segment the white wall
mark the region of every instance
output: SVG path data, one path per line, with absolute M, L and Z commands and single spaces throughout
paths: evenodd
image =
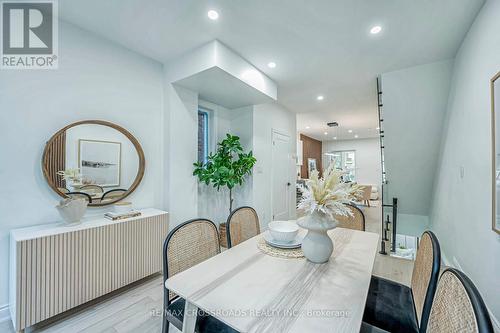
M 403 214 L 428 216 L 431 202 L 431 198 L 439 154 L 439 144 L 441 140 L 443 123 L 448 97 L 453 61 L 449 60 L 410 68 L 382 75 L 383 120 L 384 144 L 385 148 L 384 153 L 386 176 L 389 183 L 387 198 L 397 197 L 399 200 L 398 211 Z
M 490 114 L 490 80 L 500 69 L 500 41 L 498 33 L 500 29 L 500 1 L 488 0 L 467 35 L 456 57 L 442 143 L 431 212 L 431 225 L 440 240 L 442 250 L 448 264 L 460 267 L 475 283 L 493 314 L 500 320 L 500 284 L 498 280 L 500 273 L 500 236 L 491 230 L 492 216 L 492 188 Z M 460 177 L 460 167 L 464 167 L 464 178 Z
M 370 139 L 346 140 L 335 140 L 323 141 L 322 146 L 322 153 L 323 167 L 327 169 L 326 157 L 325 153 L 329 152 L 338 151 L 353 150 L 355 151 L 356 175 L 356 182 L 363 184 L 375 185 L 379 190 L 381 185 L 381 167 L 380 144 L 379 138 L 368 138 Z
M 162 93 L 162 65 L 66 23 L 60 22 L 59 28 L 60 48 L 59 70 L 50 70 L 0 71 L 0 155 L 2 159 L 0 166 L 0 182 L 3 186 L 0 195 L 0 307 L 8 302 L 8 241 L 10 229 L 61 220 L 54 207 L 60 198 L 51 191 L 43 177 L 40 164 L 45 143 L 57 130 L 72 122 L 85 119 L 101 119 L 116 123 L 130 131 L 142 145 L 146 158 L 146 172 L 143 180 L 131 199 L 137 207 L 162 207 L 162 173 Z M 88 215 L 101 213 L 107 209 L 88 209 Z
M 290 180 L 291 184 L 295 184 L 296 175 L 295 174 L 296 169 L 295 165 L 296 157 L 296 115 L 276 103 L 264 104 L 254 106 L 253 121 L 253 152 L 257 160 L 253 176 L 253 203 L 259 215 L 262 229 L 267 228 L 267 224 L 272 220 L 272 132 L 274 130 L 290 136 Z M 290 218 L 295 218 L 296 214 L 296 196 L 295 189 L 292 185 L 288 196 L 290 211 Z
M 198 93 L 167 83 L 165 83 L 165 119 L 164 128 L 166 140 L 164 155 L 165 159 L 164 171 L 165 179 L 165 192 L 164 204 L 169 212 L 169 222 L 171 228 L 186 220 L 198 217 L 198 186 L 196 178 L 192 175 L 194 162 L 197 161 L 197 138 L 198 132 L 197 128 L 198 120 Z M 166 82 L 170 82 L 167 76 Z

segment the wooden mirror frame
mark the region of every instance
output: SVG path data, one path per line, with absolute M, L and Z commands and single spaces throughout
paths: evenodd
M 113 204 L 124 199 L 136 189 L 142 180 L 145 169 L 145 156 L 142 148 L 138 140 L 129 132 L 124 128 L 111 122 L 100 120 L 84 120 L 82 121 L 78 121 L 66 126 L 55 133 L 46 143 L 42 157 L 42 168 L 44 176 L 51 189 L 55 191 L 60 197 L 66 198 L 66 195 L 59 190 L 56 185 L 52 183 L 47 165 L 48 155 L 47 157 L 48 148 L 58 136 L 74 126 L 92 124 L 110 127 L 120 132 L 130 140 L 136 149 L 139 159 L 139 169 L 136 177 L 134 181 L 127 191 L 123 193 L 123 195 L 115 199 L 105 203 L 92 203 L 87 206 L 92 207 L 98 207 Z
M 500 79 L 500 71 L 490 80 L 491 102 L 491 116 L 492 150 L 492 230 L 499 234 L 500 234 L 500 230 L 497 228 L 496 217 L 497 213 L 496 200 L 496 162 L 496 132 L 495 99 L 495 81 Z

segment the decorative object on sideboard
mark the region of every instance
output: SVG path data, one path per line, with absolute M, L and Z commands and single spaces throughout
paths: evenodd
M 88 203 L 86 199 L 80 198 L 68 198 L 60 201 L 59 205 L 55 206 L 64 221 L 69 225 L 79 224 L 86 211 Z
M 78 188 L 82 185 L 84 185 L 80 182 L 82 181 L 82 177 L 79 169 L 77 168 L 73 168 L 75 169 L 69 168 L 71 169 L 68 169 L 57 171 L 57 175 L 59 175 L 64 181 L 66 185 L 66 190 L 67 188 L 70 192 L 74 191 L 78 191 Z
M 104 214 L 104 217 L 107 219 L 115 221 L 116 220 L 122 220 L 130 218 L 142 216 L 140 211 L 132 210 L 132 211 L 121 213 L 108 212 Z
M 306 181 L 305 186 L 300 186 L 302 196 L 297 209 L 303 209 L 306 215 L 298 220 L 297 224 L 308 231 L 302 242 L 302 249 L 306 258 L 310 261 L 316 263 L 323 263 L 328 261 L 333 251 L 333 243 L 330 237 L 328 236 L 327 231 L 337 227 L 338 223 L 335 216 L 352 216 L 352 211 L 344 204 L 351 201 L 353 197 L 359 196 L 359 188 L 343 182 L 342 179 L 343 172 L 335 169 L 332 163 L 325 172 L 323 178 L 319 178 L 317 169 L 310 173 L 310 179 Z
M 90 197 L 89 206 L 102 206 L 112 204 L 124 199 L 137 188 L 143 177 L 145 169 L 145 157 L 141 145 L 133 135 L 121 126 L 102 120 L 85 120 L 70 124 L 55 133 L 46 144 L 42 160 L 42 170 L 49 186 L 59 195 L 64 198 L 68 197 L 67 192 L 82 192 Z

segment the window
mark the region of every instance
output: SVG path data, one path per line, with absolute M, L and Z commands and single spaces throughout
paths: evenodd
M 355 181 L 355 173 L 356 169 L 355 160 L 355 151 L 334 151 L 329 153 L 325 153 L 327 160 L 327 165 L 330 165 L 330 163 L 334 163 L 335 169 L 342 170 L 346 173 L 343 177 L 345 181 Z
M 198 162 L 206 163 L 209 152 L 209 116 L 208 111 L 200 109 L 198 111 Z

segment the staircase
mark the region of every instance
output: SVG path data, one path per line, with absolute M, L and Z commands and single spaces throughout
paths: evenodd
M 381 160 L 382 182 L 381 200 L 382 202 L 382 207 L 381 212 L 382 216 L 381 237 L 381 244 L 379 253 L 382 254 L 387 255 L 387 249 L 390 249 L 390 252 L 395 253 L 396 251 L 396 235 L 398 198 L 393 198 L 389 203 L 388 192 L 388 187 L 389 183 L 387 179 L 384 156 L 385 148 L 384 142 L 383 109 L 383 94 L 381 88 L 380 78 L 378 76 L 376 81 L 377 85 L 377 101 L 379 125 L 379 133 Z

